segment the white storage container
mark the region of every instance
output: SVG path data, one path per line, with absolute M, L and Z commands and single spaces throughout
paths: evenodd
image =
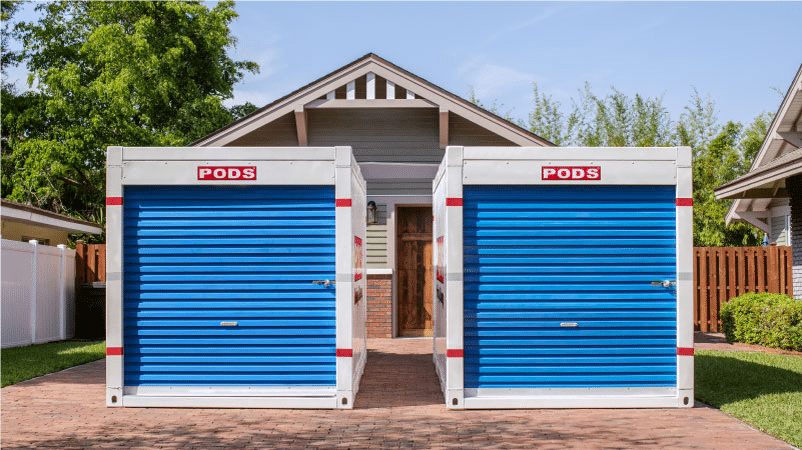
M 433 184 L 435 257 L 434 360 L 448 407 L 459 408 L 693 407 L 692 216 L 691 156 L 690 148 L 527 148 L 449 147 Z
M 352 408 L 366 360 L 365 329 L 365 266 L 363 246 L 366 230 L 365 183 L 349 147 L 311 148 L 146 148 L 109 147 L 107 165 L 107 406 L 177 407 Z

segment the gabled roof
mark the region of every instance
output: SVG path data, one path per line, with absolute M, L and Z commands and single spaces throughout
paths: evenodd
M 452 112 L 518 145 L 525 146 L 555 146 L 551 142 L 514 124 L 395 65 L 372 53 L 370 53 L 330 73 L 263 107 L 251 114 L 220 129 L 209 135 L 194 142 L 191 146 L 223 146 L 289 113 L 302 113 L 305 109 L 323 107 L 437 107 L 442 112 Z M 366 79 L 368 84 L 366 99 L 357 99 L 354 94 L 356 82 L 366 83 Z M 386 80 L 387 86 L 375 86 L 377 78 Z M 399 93 L 405 97 L 399 99 Z
M 93 234 L 101 234 L 104 230 L 96 224 L 38 208 L 2 199 L 0 203 L 2 207 L 0 211 L 0 217 L 5 220 L 33 225 L 37 225 L 69 232 L 77 232 Z
M 735 199 L 726 217 L 727 224 L 735 220 L 744 220 L 768 232 L 768 223 L 760 219 L 768 217 L 768 208 L 774 199 L 787 197 L 785 186 L 785 178 L 802 173 L 802 118 L 802 67 L 801 65 L 772 122 L 749 172 L 738 178 L 715 189 L 716 197 L 720 199 Z

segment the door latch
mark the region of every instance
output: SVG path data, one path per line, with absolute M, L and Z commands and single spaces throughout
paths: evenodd
M 312 281 L 313 284 L 318 285 L 323 285 L 326 287 L 336 284 L 336 281 L 325 279 L 327 280 L 316 280 Z
M 667 287 L 674 286 L 678 283 L 676 281 L 668 280 L 665 280 L 661 281 L 652 281 L 651 284 L 653 286 L 660 286 Z

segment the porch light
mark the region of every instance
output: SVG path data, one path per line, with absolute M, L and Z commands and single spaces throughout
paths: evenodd
M 367 204 L 367 224 L 375 224 L 377 223 L 376 214 L 376 203 L 373 201 L 369 201 Z

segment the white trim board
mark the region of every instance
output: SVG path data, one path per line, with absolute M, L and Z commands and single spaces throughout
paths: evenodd
M 81 224 L 66 220 L 22 209 L 17 209 L 12 206 L 4 204 L 0 216 L 5 220 L 27 224 L 47 227 L 70 232 L 80 232 L 92 234 L 99 234 L 103 232 L 102 227 Z

